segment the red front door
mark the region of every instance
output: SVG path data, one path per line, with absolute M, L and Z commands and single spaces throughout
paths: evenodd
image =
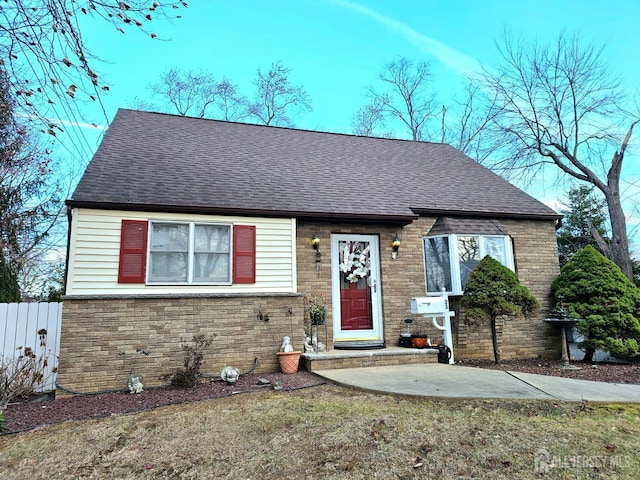
M 345 331 L 352 330 L 369 330 L 373 328 L 371 289 L 369 283 L 370 271 L 371 267 L 369 242 L 359 241 L 339 241 L 338 248 L 340 256 L 340 298 L 341 330 Z
M 371 329 L 373 325 L 372 316 L 371 291 L 367 284 L 366 279 L 360 279 L 356 282 L 351 282 L 343 278 L 341 282 L 340 300 L 341 302 L 341 326 L 342 330 L 348 330 Z

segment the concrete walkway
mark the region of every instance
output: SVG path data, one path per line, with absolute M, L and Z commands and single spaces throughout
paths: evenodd
M 570 379 L 566 378 L 434 363 L 394 366 L 372 367 L 322 370 L 314 372 L 332 382 L 361 389 L 382 392 L 430 397 L 496 399 L 529 399 L 618 403 L 640 403 L 640 385 L 617 384 Z

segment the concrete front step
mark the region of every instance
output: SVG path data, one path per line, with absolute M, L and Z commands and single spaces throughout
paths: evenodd
M 302 354 L 301 367 L 311 372 L 329 369 L 336 369 L 381 366 L 401 365 L 423 363 L 437 363 L 438 350 L 431 348 L 419 349 L 395 347 L 387 347 L 382 349 L 364 350 L 331 350 L 327 352 Z

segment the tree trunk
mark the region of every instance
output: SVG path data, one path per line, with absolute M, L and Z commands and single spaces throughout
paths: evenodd
M 609 187 L 606 196 L 611 225 L 611 229 L 612 235 L 610 249 L 610 258 L 622 271 L 627 278 L 631 281 L 633 280 L 632 269 L 632 265 L 629 250 L 626 226 L 626 218 L 621 203 L 618 182 L 613 183 L 609 182 Z
M 621 204 L 620 191 L 620 177 L 624 156 L 635 126 L 640 120 L 635 120 L 631 124 L 619 150 L 613 154 L 610 168 L 607 174 L 606 188 L 601 188 L 605 196 L 607 202 L 609 213 L 612 233 L 611 250 L 611 260 L 618 265 L 626 277 L 633 282 L 632 266 L 628 243 L 628 239 L 626 227 L 626 218 Z
M 491 320 L 492 340 L 494 355 L 494 359 L 496 364 L 500 364 L 500 352 L 498 344 L 497 331 L 496 322 L 496 318 L 492 316 Z
M 585 348 L 585 355 L 583 359 L 583 362 L 587 363 L 591 363 L 593 361 L 593 357 L 595 353 L 595 349 L 591 348 Z

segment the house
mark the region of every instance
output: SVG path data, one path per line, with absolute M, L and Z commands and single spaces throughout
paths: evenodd
M 413 297 L 449 291 L 454 310 L 470 270 L 488 253 L 515 271 L 548 311 L 550 283 L 559 272 L 555 231 L 560 215 L 448 145 L 252 125 L 120 109 L 68 203 L 70 235 L 58 383 L 83 392 L 123 387 L 130 372 L 142 374 L 147 385 L 163 383 L 158 379 L 182 363 L 181 339 L 190 340 L 195 334 L 216 335 L 204 370 L 215 374 L 228 364 L 246 372 L 258 358 L 258 371 L 277 371 L 276 352 L 284 335 L 290 335 L 295 348 L 302 349 L 306 294 L 326 298 L 328 316 L 320 340 L 331 349 L 396 346 Z M 558 354 L 558 336 L 540 319 L 509 322 L 502 335 L 502 358 Z M 461 322 L 459 313 L 454 320 L 454 347 L 457 358 L 492 357 L 490 334 Z

